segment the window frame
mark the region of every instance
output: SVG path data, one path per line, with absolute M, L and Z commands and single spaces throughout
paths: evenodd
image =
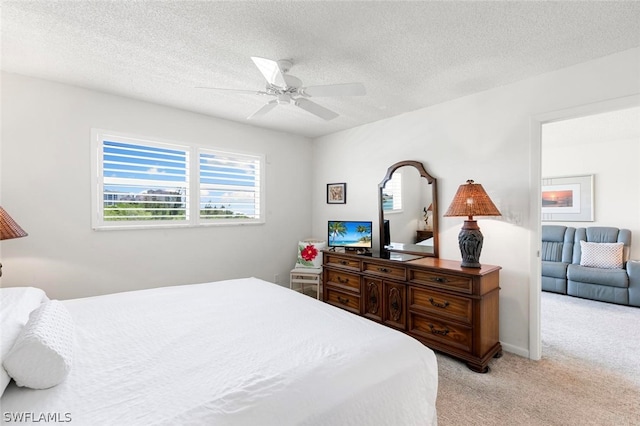
M 384 209 L 384 205 L 382 206 L 384 214 L 399 214 L 404 212 L 404 189 L 402 173 L 401 171 L 396 170 L 393 174 L 391 178 L 385 183 L 385 189 L 387 185 L 391 185 L 391 191 L 387 191 L 393 193 L 393 204 L 391 209 Z M 400 205 L 399 208 L 395 208 L 396 203 Z
M 198 227 L 260 225 L 266 223 L 265 179 L 266 155 L 239 151 L 191 143 L 170 141 L 159 138 L 145 137 L 125 133 L 93 128 L 91 132 L 91 225 L 94 230 L 148 229 Z M 187 158 L 186 166 L 187 170 L 186 219 L 178 221 L 174 220 L 132 221 L 104 221 L 104 164 L 103 151 L 104 141 L 118 142 L 145 145 L 158 148 L 178 150 L 185 150 Z M 259 183 L 255 188 L 259 191 L 258 218 L 228 219 L 200 219 L 200 157 L 201 153 L 211 153 L 255 159 L 259 165 L 260 170 L 256 173 Z
M 264 184 L 265 170 L 266 163 L 264 154 L 257 154 L 235 151 L 204 146 L 196 146 L 193 161 L 197 163 L 195 168 L 196 172 L 197 182 L 196 196 L 192 198 L 192 202 L 197 206 L 192 210 L 198 213 L 196 218 L 198 226 L 220 226 L 256 224 L 260 224 L 265 223 Z M 201 208 L 200 201 L 200 197 L 203 190 L 203 185 L 200 166 L 200 160 L 201 154 L 212 154 L 224 156 L 235 156 L 236 160 L 242 157 L 244 159 L 252 159 L 258 162 L 260 171 L 257 173 L 259 181 L 258 190 L 259 200 L 258 205 L 259 215 L 259 219 L 230 219 L 230 221 L 213 219 L 201 218 L 200 213 Z

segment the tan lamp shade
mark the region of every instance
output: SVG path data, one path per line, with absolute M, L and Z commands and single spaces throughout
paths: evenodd
M 16 238 L 23 237 L 28 235 L 13 219 L 0 205 L 0 240 L 3 240 Z
M 501 216 L 501 214 L 484 189 L 481 184 L 477 184 L 472 180 L 467 180 L 466 184 L 460 185 L 448 209 L 444 215 L 446 217 L 468 216 L 471 221 L 474 216 Z

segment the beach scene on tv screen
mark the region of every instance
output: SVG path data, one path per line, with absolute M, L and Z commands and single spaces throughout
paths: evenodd
M 329 246 L 352 247 L 370 248 L 372 241 L 372 222 L 341 221 L 330 221 L 328 230 L 329 236 Z

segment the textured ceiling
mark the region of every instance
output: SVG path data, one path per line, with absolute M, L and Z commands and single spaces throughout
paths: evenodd
M 235 1 L 2 1 L 1 6 L 2 70 L 37 77 L 144 100 L 276 130 L 314 137 L 360 125 L 495 87 L 624 50 L 640 46 L 640 2 L 527 1 L 523 2 L 434 2 Z M 326 122 L 292 105 L 282 105 L 263 117 L 246 122 L 246 118 L 269 100 L 262 96 L 209 91 L 195 87 L 202 86 L 256 90 L 264 90 L 264 79 L 249 57 L 254 56 L 293 60 L 291 72 L 307 85 L 361 82 L 368 88 L 366 97 L 312 98 L 316 102 L 341 114 L 338 118 Z

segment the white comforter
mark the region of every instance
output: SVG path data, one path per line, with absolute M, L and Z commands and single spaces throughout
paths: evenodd
M 433 351 L 408 336 L 284 288 L 255 278 L 193 285 L 169 287 L 64 301 L 76 323 L 77 337 L 74 364 L 67 381 L 51 389 L 33 390 L 10 384 L 1 400 L 3 422 L 9 422 L 7 415 L 30 413 L 34 417 L 56 413 L 61 420 L 71 420 L 71 425 L 306 425 L 428 425 L 436 423 L 437 365 Z

